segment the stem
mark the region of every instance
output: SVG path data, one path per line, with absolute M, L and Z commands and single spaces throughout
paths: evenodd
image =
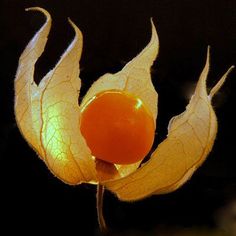
M 103 216 L 103 200 L 104 190 L 104 186 L 100 184 L 98 184 L 97 187 L 97 193 L 96 197 L 97 211 L 98 221 L 100 230 L 103 235 L 107 235 L 108 233 L 108 232 L 107 228 L 106 223 Z

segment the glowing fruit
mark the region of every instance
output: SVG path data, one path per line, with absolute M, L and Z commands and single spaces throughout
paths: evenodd
M 131 164 L 143 159 L 151 149 L 154 140 L 155 128 L 154 121 L 151 114 L 139 98 L 122 91 L 106 91 L 97 95 L 86 103 L 81 112 L 81 121 L 80 126 L 82 134 L 86 140 L 87 144 L 91 150 L 92 154 L 97 158 L 115 164 Z

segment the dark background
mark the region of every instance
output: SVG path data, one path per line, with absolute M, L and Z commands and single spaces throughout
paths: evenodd
M 30 39 L 43 23 L 44 19 L 40 13 L 23 11 L 26 7 L 37 6 L 43 7 L 51 13 L 53 20 L 53 25 L 45 52 L 36 65 L 35 78 L 37 82 L 52 68 L 73 38 L 73 31 L 66 20 L 68 16 L 80 27 L 84 36 L 84 48 L 81 62 L 82 96 L 96 78 L 107 72 L 117 72 L 145 46 L 150 38 L 150 17 L 152 17 L 157 27 L 160 40 L 160 53 L 153 67 L 153 82 L 159 94 L 158 135 L 155 146 L 166 137 L 168 121 L 171 117 L 182 112 L 188 101 L 188 91 L 196 82 L 205 62 L 207 45 L 211 45 L 211 70 L 209 75 L 208 84 L 210 88 L 231 64 L 236 64 L 236 0 L 147 0 L 143 1 L 127 0 L 112 1 L 106 0 L 32 1 L 0 0 L 0 110 L 1 118 L 0 141 L 0 219 L 0 235 L 9 235 L 16 230 L 17 234 L 33 235 L 37 232 L 43 235 L 50 232 L 54 235 L 65 230 L 67 235 L 99 235 L 96 217 L 95 198 L 96 186 L 84 185 L 73 187 L 67 186 L 51 175 L 43 163 L 20 135 L 15 123 L 13 106 L 14 102 L 13 84 L 19 56 Z M 233 213 L 233 205 L 236 201 L 235 118 L 234 112 L 235 106 L 236 70 L 230 74 L 224 86 L 213 101 L 219 121 L 219 129 L 214 148 L 204 165 L 197 171 L 189 182 L 176 192 L 167 195 L 153 196 L 140 202 L 132 203 L 119 202 L 111 193 L 105 193 L 104 216 L 115 235 L 196 235 L 192 232 L 198 231 L 201 236 L 205 228 L 209 235 L 222 228 L 236 236 L 236 205 Z

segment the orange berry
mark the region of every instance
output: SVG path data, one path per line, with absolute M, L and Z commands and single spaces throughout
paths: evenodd
M 104 161 L 116 164 L 131 164 L 143 159 L 147 155 L 151 148 L 154 140 L 155 128 L 154 121 L 151 114 L 139 98 L 122 91 L 111 90 L 111 91 L 102 92 L 88 101 L 82 109 L 81 114 L 81 121 L 80 126 L 82 134 L 86 140 L 87 144 L 91 151 L 93 156 Z

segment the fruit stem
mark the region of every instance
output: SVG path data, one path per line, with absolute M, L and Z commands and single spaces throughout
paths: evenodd
M 100 184 L 98 184 L 97 187 L 96 203 L 97 207 L 97 213 L 99 226 L 100 230 L 103 235 L 108 235 L 108 231 L 107 228 L 106 223 L 103 216 L 103 200 L 104 190 L 104 186 Z

